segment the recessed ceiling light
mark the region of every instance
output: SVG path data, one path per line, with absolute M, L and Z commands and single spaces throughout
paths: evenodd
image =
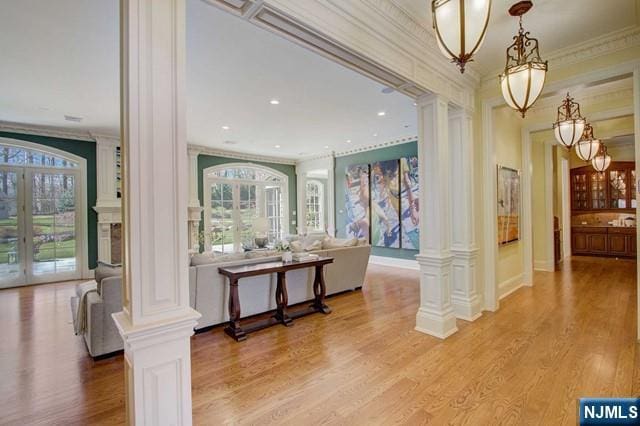
M 222 126 L 222 129 L 226 131 L 226 130 L 230 130 L 230 127 L 225 125 L 226 126 Z
M 279 105 L 280 103 L 280 101 L 276 99 L 272 99 L 271 101 L 270 99 L 270 104 L 273 105 Z
M 379 134 L 375 133 L 374 132 L 373 137 L 377 137 L 378 135 Z
M 414 102 L 413 105 L 416 106 L 417 106 L 417 102 Z
M 282 148 L 280 147 L 282 146 L 278 145 L 273 146 L 277 149 Z
M 329 149 L 329 146 L 324 146 L 324 149 Z
M 386 114 L 386 112 L 382 111 L 381 111 L 376 114 L 379 116 L 385 116 Z
M 227 140 L 222 143 L 229 145 L 235 145 L 239 143 L 236 141 Z
M 390 87 L 384 87 L 381 92 L 384 94 L 389 94 L 394 92 L 396 90 Z
M 352 142 L 350 139 L 345 142 L 349 144 Z

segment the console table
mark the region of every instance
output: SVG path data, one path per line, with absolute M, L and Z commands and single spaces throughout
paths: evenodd
M 293 319 L 316 312 L 320 312 L 327 315 L 332 311 L 324 302 L 326 291 L 323 270 L 325 265 L 333 263 L 333 258 L 325 257 L 319 257 L 311 259 L 289 262 L 278 261 L 230 267 L 222 267 L 218 269 L 219 273 L 227 277 L 230 286 L 229 305 L 229 314 L 230 320 L 228 326 L 223 330 L 237 341 L 246 340 L 247 334 L 276 324 L 281 324 L 291 327 Z M 265 320 L 255 321 L 243 327 L 240 326 L 241 306 L 238 288 L 240 278 L 277 273 L 276 301 L 277 309 L 273 316 Z M 308 307 L 292 312 L 288 312 L 288 299 L 286 283 L 286 272 L 305 268 L 315 268 L 315 274 L 313 288 L 315 299 Z

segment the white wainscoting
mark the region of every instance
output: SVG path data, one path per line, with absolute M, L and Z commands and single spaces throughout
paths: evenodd
M 498 288 L 499 294 L 499 299 L 501 300 L 510 295 L 524 286 L 524 274 L 520 274 L 513 277 L 499 284 Z
M 370 256 L 369 261 L 370 264 L 401 268 L 405 269 L 409 269 L 419 271 L 420 269 L 418 262 L 416 260 L 406 259 L 393 258 L 380 256 Z

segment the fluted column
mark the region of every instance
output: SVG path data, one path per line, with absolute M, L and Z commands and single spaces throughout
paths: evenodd
M 448 133 L 448 100 L 438 95 L 425 95 L 417 100 L 419 132 L 418 153 L 420 169 L 420 185 L 421 215 L 420 222 L 423 230 L 420 234 L 420 254 L 416 257 L 420 266 L 420 306 L 416 318 L 416 330 L 443 339 L 457 331 L 456 319 L 451 301 L 451 273 L 452 267 L 450 213 L 450 159 Z
M 123 282 L 123 311 L 113 316 L 124 342 L 125 380 L 127 391 L 127 421 L 133 425 L 188 425 L 192 424 L 191 393 L 190 339 L 199 314 L 189 307 L 187 236 L 188 175 L 185 118 L 185 0 L 121 0 L 121 78 L 123 193 L 124 277 Z
M 460 110 L 450 114 L 449 129 L 451 176 L 451 212 L 452 216 L 451 229 L 452 240 L 451 251 L 453 256 L 452 267 L 452 293 L 451 297 L 456 317 L 468 321 L 473 321 L 482 315 L 482 301 L 477 291 L 476 270 L 478 251 L 475 240 L 474 220 L 473 183 L 474 175 L 473 158 L 474 152 L 472 115 L 469 111 Z

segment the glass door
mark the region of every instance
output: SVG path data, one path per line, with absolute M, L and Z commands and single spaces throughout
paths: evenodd
M 26 250 L 28 255 L 26 265 L 28 282 L 45 282 L 66 280 L 80 278 L 81 272 L 80 267 L 81 239 L 78 234 L 79 227 L 76 201 L 78 193 L 78 177 L 76 171 L 54 171 L 36 168 L 27 170 L 25 178 L 31 194 L 27 197 L 25 209 L 32 214 L 26 216 Z
M 238 251 L 244 246 L 253 247 L 254 232 L 253 227 L 255 220 L 259 215 L 257 197 L 257 186 L 253 184 L 238 184 L 238 195 L 239 235 L 236 241 L 240 243 L 240 246 L 235 249 Z
M 210 235 L 208 236 L 213 251 L 223 253 L 230 253 L 234 251 L 234 236 L 235 230 L 234 223 L 233 188 L 233 184 L 223 183 L 215 183 L 211 185 L 211 199 Z
M 22 169 L 0 168 L 0 289 L 25 283 L 24 241 L 23 234 L 23 210 L 22 210 L 24 194 L 23 174 Z

